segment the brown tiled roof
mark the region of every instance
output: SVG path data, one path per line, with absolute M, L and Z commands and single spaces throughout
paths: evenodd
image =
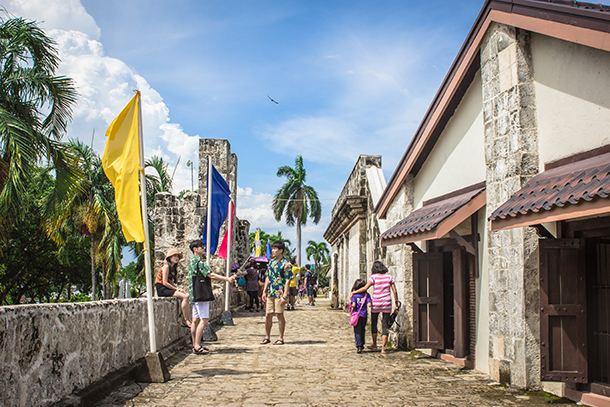
M 435 199 L 430 201 L 419 209 L 415 210 L 411 214 L 391 228 L 381 234 L 381 241 L 394 239 L 409 235 L 413 235 L 431 231 L 448 218 L 480 194 L 485 190 L 485 185 L 477 184 L 475 188 L 469 188 L 464 192 L 449 197 L 445 199 Z
M 493 212 L 489 219 L 493 221 L 552 210 L 556 208 L 562 208 L 595 200 L 607 198 L 610 194 L 610 152 L 577 162 L 550 169 L 539 174 L 529 181 L 505 203 Z

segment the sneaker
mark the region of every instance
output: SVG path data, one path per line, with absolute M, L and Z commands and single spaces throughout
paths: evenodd
M 359 354 L 363 352 L 363 347 L 358 347 L 357 349 L 357 353 Z

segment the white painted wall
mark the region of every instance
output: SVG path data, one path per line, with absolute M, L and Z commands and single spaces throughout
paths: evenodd
M 545 163 L 599 147 L 610 143 L 610 53 L 538 34 L 531 33 L 534 71 L 539 141 L 540 169 L 544 170 Z
M 346 296 L 348 296 L 355 281 L 360 275 L 359 265 L 360 261 L 360 223 L 362 220 L 355 223 L 350 230 L 349 235 L 349 251 L 350 257 L 349 261 L 348 278 L 346 289 Z
M 489 340 L 490 336 L 489 325 L 489 282 L 488 259 L 487 240 L 486 209 L 484 206 L 478 213 L 478 229 L 481 239 L 478 245 L 479 261 L 479 278 L 475 281 L 476 301 L 476 315 L 475 319 L 476 333 L 475 365 L 475 369 L 488 374 L 490 373 L 489 358 Z
M 484 149 L 484 133 L 482 99 L 482 87 L 480 73 L 477 73 L 469 88 L 426 161 L 415 179 L 414 190 L 414 202 L 415 208 L 421 207 L 423 201 L 439 196 L 482 181 L 486 180 L 486 173 Z

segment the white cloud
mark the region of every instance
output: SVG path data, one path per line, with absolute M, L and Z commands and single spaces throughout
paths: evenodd
M 320 163 L 335 162 L 351 163 L 359 156 L 361 150 L 352 142 L 360 137 L 355 126 L 335 117 L 307 117 L 305 118 L 297 118 L 285 121 L 274 127 L 270 126 L 260 133 L 261 138 L 270 141 L 269 146 L 273 151 L 281 153 L 294 152 L 301 155 L 308 160 Z
M 72 78 L 79 94 L 78 102 L 74 107 L 72 123 L 68 127 L 68 137 L 81 139 L 89 145 L 95 132 L 93 148 L 101 155 L 105 145 L 105 132 L 109 125 L 134 95 L 133 90 L 139 88 L 142 97 L 143 132 L 146 158 L 156 154 L 173 165 L 181 156 L 181 164 L 174 179 L 174 192 L 190 188 L 190 171 L 186 167 L 186 162 L 190 160 L 197 162 L 199 136 L 188 136 L 177 123 L 170 123 L 169 110 L 159 93 L 142 77 L 122 61 L 105 55 L 102 43 L 97 40 L 100 36 L 100 29 L 78 0 L 10 0 L 6 6 L 7 10 L 14 15 L 22 16 L 27 19 L 42 21 L 41 25 L 57 43 L 61 62 L 57 73 Z
M 87 13 L 79 0 L 5 0 L 3 3 L 4 7 L 13 15 L 22 17 L 39 22 L 40 26 L 47 30 L 52 29 L 72 30 L 81 32 L 91 38 L 96 39 L 100 38 L 100 29 L 91 15 Z

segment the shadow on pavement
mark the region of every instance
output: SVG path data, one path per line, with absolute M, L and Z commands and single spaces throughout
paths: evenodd
M 194 370 L 193 373 L 206 377 L 218 376 L 233 375 L 238 375 L 249 374 L 256 373 L 251 371 L 242 371 L 230 369 L 219 369 L 209 368 L 211 369 Z
M 223 349 L 215 349 L 214 348 L 213 353 L 224 354 L 236 354 L 247 353 L 251 350 L 247 348 L 225 348 Z
M 289 344 L 306 345 L 319 344 L 323 344 L 327 343 L 326 341 L 316 340 L 304 340 L 300 341 L 290 341 L 286 343 Z

